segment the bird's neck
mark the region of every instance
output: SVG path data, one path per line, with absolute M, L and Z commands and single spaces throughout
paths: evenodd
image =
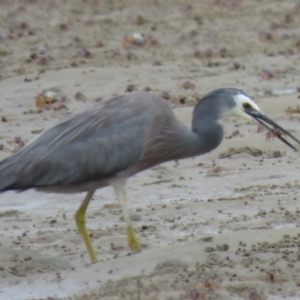
M 193 113 L 192 128 L 192 132 L 196 135 L 195 150 L 198 155 L 203 154 L 209 152 L 218 147 L 221 142 L 223 138 L 223 128 L 219 120 L 220 119 L 219 112 L 211 109 L 207 110 L 203 109 L 199 104 L 195 108 Z

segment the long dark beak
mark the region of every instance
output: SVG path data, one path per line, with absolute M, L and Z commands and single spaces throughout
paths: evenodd
M 300 145 L 300 141 L 287 131 L 270 119 L 265 115 L 261 112 L 252 108 L 247 108 L 246 107 L 245 112 L 252 117 L 260 124 L 269 131 L 272 133 L 274 129 L 280 132 L 278 133 L 280 134 L 274 134 L 274 136 L 278 137 L 280 140 L 290 147 L 296 151 L 298 151 L 298 149 L 296 148 L 284 138 L 281 134 L 281 133 L 291 138 Z M 273 127 L 269 127 L 267 124 L 271 125 Z

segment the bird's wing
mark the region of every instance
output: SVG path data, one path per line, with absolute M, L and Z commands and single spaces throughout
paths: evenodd
M 6 175 L 6 183 L 11 185 L 5 189 L 14 188 L 27 188 L 37 186 L 80 184 L 92 180 L 99 180 L 110 177 L 135 164 L 142 154 L 146 139 L 155 118 L 153 111 L 151 101 L 136 102 L 143 95 L 132 97 L 127 95 L 114 98 L 106 102 L 92 106 L 87 110 L 70 115 L 51 128 L 45 131 L 14 155 L 0 163 L 0 173 Z M 5 178 L 0 175 L 0 190 L 5 188 L 3 184 Z M 155 96 L 148 93 L 150 98 Z

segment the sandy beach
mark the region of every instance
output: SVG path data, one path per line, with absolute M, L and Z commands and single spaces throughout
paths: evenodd
M 97 191 L 88 209 L 86 226 L 91 234 L 99 261 L 92 265 L 76 227 L 74 215 L 83 198 L 83 194 L 68 195 L 39 193 L 32 190 L 22 193 L 8 192 L 0 194 L 0 299 L 29 300 L 77 299 L 138 300 L 234 299 L 253 300 L 300 299 L 300 249 L 299 154 L 276 139 L 268 141 L 265 133 L 257 125 L 238 118 L 224 118 L 225 137 L 221 145 L 210 153 L 200 157 L 162 164 L 128 179 L 128 204 L 134 225 L 143 248 L 140 253 L 131 254 L 127 244 L 121 211 L 112 189 L 106 188 Z M 232 87 L 244 89 L 268 116 L 299 138 L 300 56 L 300 1 L 243 0 L 163 1 L 130 0 L 42 1 L 28 0 L 0 1 L 0 160 L 6 158 L 42 131 L 70 113 L 131 90 L 149 90 L 166 98 L 171 104 L 178 119 L 189 126 L 194 106 L 203 95 L 218 87 Z M 36 105 L 38 97 L 44 91 L 52 91 L 57 98 L 55 103 L 40 103 L 40 110 Z

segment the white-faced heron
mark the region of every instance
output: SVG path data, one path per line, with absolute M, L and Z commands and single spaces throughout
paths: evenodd
M 11 190 L 23 191 L 32 188 L 42 191 L 61 193 L 74 193 L 83 192 L 87 193 L 81 205 L 75 215 L 76 224 L 93 262 L 97 260 L 95 252 L 85 225 L 85 212 L 94 193 L 97 189 L 111 185 L 120 203 L 126 226 L 128 244 L 133 252 L 141 249 L 134 231 L 127 206 L 125 185 L 128 177 L 159 164 L 169 161 L 192 157 L 210 152 L 220 144 L 223 138 L 223 128 L 219 120 L 224 116 L 235 115 L 250 120 L 255 119 L 270 130 L 268 124 L 283 134 L 290 137 L 299 144 L 299 140 L 268 118 L 248 96 L 242 91 L 234 88 L 226 88 L 213 91 L 201 99 L 194 108 L 191 128 L 187 127 L 177 120 L 169 103 L 160 97 L 148 92 L 134 92 L 92 105 L 85 110 L 67 116 L 54 126 L 46 130 L 14 154 L 0 162 L 0 192 Z M 295 150 L 297 149 L 284 139 L 282 134 L 275 135 Z

